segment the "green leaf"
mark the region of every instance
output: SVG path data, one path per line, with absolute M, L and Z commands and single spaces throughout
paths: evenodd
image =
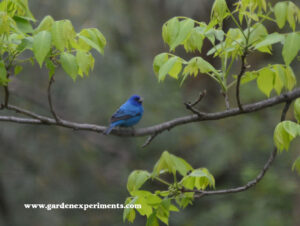
M 9 80 L 7 78 L 7 73 L 4 61 L 2 59 L 0 62 L 0 85 L 5 86 L 8 84 Z
M 212 18 L 213 18 L 219 21 L 224 21 L 222 20 L 226 17 L 228 9 L 227 5 L 225 0 L 215 0 L 215 1 L 212 8 L 212 13 L 211 11 Z
M 168 151 L 164 151 L 161 156 L 160 158 L 155 165 L 152 173 L 152 177 L 153 177 L 157 176 L 166 171 L 173 174 L 174 175 L 176 175 L 176 172 L 178 172 L 183 176 L 187 174 L 187 172 L 193 169 L 185 160 L 169 153 Z
M 194 25 L 194 21 L 190 19 L 186 19 L 182 21 L 180 21 L 179 26 L 179 31 L 177 35 L 175 40 L 174 41 L 170 43 L 170 50 L 173 51 L 174 51 L 176 47 L 185 41 L 188 37 L 193 29 Z
M 54 22 L 54 20 L 51 16 L 47 15 L 49 16 L 44 17 L 42 21 L 40 23 L 38 27 L 34 30 L 34 34 L 39 33 L 37 32 L 43 31 L 45 30 L 50 31 Z
M 106 40 L 104 36 L 98 29 L 94 28 L 90 28 L 88 29 L 83 29 L 79 34 L 79 46 L 84 50 L 86 50 L 86 45 L 87 45 L 97 50 L 99 53 L 104 54 L 104 48 L 106 44 Z
M 266 67 L 267 68 L 264 68 L 259 71 L 259 75 L 257 79 L 257 84 L 259 89 L 268 97 L 269 97 L 272 90 L 273 89 L 274 73 L 270 68 Z
M 300 134 L 300 125 L 291 121 L 282 121 L 284 122 L 280 122 L 276 127 L 274 133 L 274 142 L 279 151 L 285 150 L 288 151 L 290 144 L 290 143 L 296 136 Z
M 298 52 L 300 49 L 300 35 L 295 32 L 288 34 L 285 39 L 284 44 L 282 51 L 282 55 L 286 65 L 288 65 L 291 63 L 298 53 Z
M 77 63 L 79 67 L 79 74 L 82 78 L 83 77 L 83 73 L 87 75 L 89 74 L 89 70 L 92 68 L 92 64 L 91 59 L 92 61 L 91 54 L 86 52 L 82 50 L 78 50 L 76 54 L 76 57 Z
M 200 168 L 194 170 L 188 175 L 182 178 L 181 182 L 179 183 L 181 184 L 188 189 L 193 189 L 196 187 L 199 191 L 199 189 L 203 190 L 206 189 L 207 186 L 215 187 L 215 180 L 214 178 L 209 172 L 206 168 Z
M 285 68 L 287 69 L 285 71 L 286 75 L 286 84 L 287 82 L 286 86 L 289 91 L 293 89 L 297 82 L 296 79 L 295 75 L 291 67 L 289 66 Z
M 148 219 L 147 217 L 147 221 L 146 226 L 159 226 L 158 220 L 155 213 L 153 212 L 149 217 Z
M 130 175 L 128 179 L 127 185 L 127 189 L 129 192 L 130 193 L 133 191 L 138 190 L 150 177 L 150 173 L 146 171 L 142 170 L 134 170 Z
M 292 169 L 293 171 L 296 170 L 300 176 L 300 156 L 298 156 L 298 157 L 293 164 Z
M 77 61 L 75 56 L 69 53 L 64 52 L 61 54 L 60 61 L 62 66 L 64 70 L 73 80 L 74 82 L 76 79 L 79 67 L 78 66 Z
M 242 75 L 241 82 L 242 85 L 252 81 L 256 79 L 257 79 L 257 78 L 259 74 L 258 72 L 254 71 L 250 72 L 246 72 L 244 75 L 243 77 Z M 236 74 L 234 77 L 237 78 Z
M 171 46 L 171 45 L 176 39 L 177 38 L 180 27 L 180 25 L 179 21 L 177 17 L 175 17 L 169 20 L 163 25 L 162 30 L 162 35 L 164 42 Z
M 268 33 L 266 28 L 263 24 L 259 23 L 257 23 L 252 26 L 250 36 L 248 42 L 252 44 L 253 43 L 257 42 L 259 40 L 268 36 Z M 248 32 L 248 29 L 245 30 L 246 36 Z
M 294 107 L 294 115 L 298 123 L 300 123 L 300 98 L 298 98 L 295 100 Z
M 159 81 L 163 81 L 165 78 L 168 73 L 171 77 L 172 77 L 176 79 L 178 78 L 178 74 L 180 73 L 182 66 L 181 59 L 178 57 L 175 56 L 170 58 L 160 67 L 158 74 L 158 77 Z
M 168 53 L 162 53 L 160 54 L 159 54 L 154 58 L 153 63 L 153 69 L 156 75 L 157 73 L 157 76 L 162 65 L 166 63 L 168 59 Z
M 262 40 L 255 45 L 255 49 L 260 50 L 261 50 L 262 47 L 268 47 L 276 43 L 284 41 L 284 35 L 280 34 L 276 32 L 268 35 Z
M 47 31 L 42 31 L 40 32 L 34 36 L 33 43 L 33 52 L 36 59 L 40 66 L 41 68 L 43 63 L 43 62 L 50 51 L 51 45 L 51 33 Z
M 197 29 L 193 29 L 191 32 L 190 36 L 184 41 L 184 47 L 187 52 L 192 52 L 196 50 L 197 50 L 201 53 L 203 43 L 204 35 L 197 31 Z
M 133 223 L 134 220 L 136 215 L 135 212 L 136 211 L 132 208 L 124 208 L 123 215 L 123 222 L 127 221 L 126 220 L 126 218 L 129 222 Z M 130 204 L 135 204 L 138 198 L 139 197 L 131 198 L 130 197 L 126 199 L 125 204 L 125 205 Z
M 187 192 L 185 193 L 178 197 L 177 195 L 176 200 L 176 201 L 179 206 L 183 208 L 184 208 L 188 205 L 190 204 L 191 205 L 194 198 L 194 192 Z
M 27 37 L 23 39 L 22 39 L 20 44 L 18 45 L 17 50 L 19 52 L 21 52 L 25 50 L 26 49 L 32 49 L 33 47 L 33 40 L 35 40 L 31 37 Z
M 18 75 L 23 69 L 24 68 L 20 65 L 16 65 L 14 69 L 14 75 Z
M 274 10 L 274 12 L 276 21 L 279 28 L 283 28 L 286 22 L 287 18 L 287 2 L 279 2 L 275 5 Z
M 53 39 L 53 43 L 56 48 L 61 51 L 64 51 L 65 48 L 69 48 L 68 44 L 75 38 L 76 34 L 73 27 L 71 22 L 68 20 L 61 20 L 53 23 L 52 26 L 51 31 Z
M 299 8 L 292 2 L 290 1 L 286 4 L 288 4 L 287 9 L 287 20 L 289 24 L 293 31 L 295 31 L 296 23 L 296 21 L 299 17 Z
M 23 18 L 19 16 L 14 16 L 13 18 L 16 23 L 19 30 L 25 33 L 29 33 L 33 32 L 33 29 L 31 24 L 30 21 Z

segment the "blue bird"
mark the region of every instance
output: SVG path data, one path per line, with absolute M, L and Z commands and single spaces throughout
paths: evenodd
M 123 127 L 130 127 L 138 123 L 142 117 L 144 110 L 142 104 L 143 99 L 140 96 L 136 95 L 132 95 L 112 116 L 110 120 L 110 126 L 104 132 L 105 135 L 107 135 L 111 132 L 113 128 L 118 126 Z

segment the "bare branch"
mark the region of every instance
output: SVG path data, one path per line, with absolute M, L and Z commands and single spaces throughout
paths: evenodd
M 189 105 L 193 107 L 201 101 L 206 95 L 207 91 L 206 90 L 202 90 L 204 91 L 200 92 L 198 98 L 193 102 L 188 104 L 191 104 Z
M 53 75 L 50 79 L 48 86 L 48 101 L 50 109 L 51 112 L 54 118 L 58 124 L 62 121 L 61 120 L 59 116 L 57 115 L 55 111 L 52 103 L 51 90 L 51 85 L 52 85 L 54 81 L 54 77 Z
M 185 116 L 181 117 L 152 126 L 144 128 L 136 129 L 133 134 L 131 129 L 121 128 L 117 128 L 111 133 L 118 136 L 146 136 L 151 135 L 156 133 L 158 134 L 166 130 L 169 130 L 177 126 L 195 122 L 211 120 L 215 120 L 227 118 L 232 116 L 254 112 L 285 102 L 294 100 L 300 96 L 300 87 L 291 91 L 281 95 L 264 100 L 260 101 L 250 104 L 244 105 L 242 112 L 239 108 L 235 108 L 228 110 L 219 112 L 211 113 L 201 113 L 201 117 L 197 114 Z M 8 116 L 0 116 L 0 121 L 4 121 L 27 124 L 50 125 L 60 126 L 77 130 L 83 130 L 96 132 L 101 133 L 108 128 L 107 127 L 93 124 L 79 123 L 69 121 L 61 119 L 59 123 L 54 119 L 45 116 L 41 116 L 35 113 L 31 112 L 27 110 L 22 110 L 40 117 L 40 119 L 35 118 L 37 117 L 29 116 L 32 118 L 24 118 Z
M 202 112 L 201 112 L 194 108 L 194 106 L 200 102 L 206 94 L 206 90 L 205 90 L 201 92 L 200 92 L 198 97 L 195 101 L 191 103 L 189 102 L 184 103 L 187 109 L 193 112 L 193 113 L 199 115 L 197 116 L 202 116 Z
M 257 176 L 256 178 L 250 181 L 246 184 L 243 186 L 238 187 L 234 188 L 218 190 L 209 191 L 199 190 L 189 190 L 183 189 L 180 191 L 185 192 L 194 192 L 196 193 L 195 197 L 199 198 L 208 195 L 212 195 L 225 194 L 241 192 L 246 190 L 256 185 L 264 176 L 266 172 L 269 168 L 275 158 L 277 153 L 277 149 L 275 148 L 274 148 L 269 158 L 265 164 L 263 168 Z M 281 115 L 281 121 L 284 121 L 288 110 L 291 103 L 292 102 L 288 100 L 285 105 Z
M 142 148 L 144 148 L 149 145 L 152 141 L 152 140 L 159 134 L 155 133 L 151 135 L 150 135 L 142 146 Z

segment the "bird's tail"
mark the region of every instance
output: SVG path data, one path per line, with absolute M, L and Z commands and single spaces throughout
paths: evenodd
M 109 135 L 112 130 L 112 129 L 116 126 L 112 124 L 102 133 L 105 135 Z

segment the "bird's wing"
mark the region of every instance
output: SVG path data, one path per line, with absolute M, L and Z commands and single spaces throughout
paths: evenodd
M 141 113 L 140 112 L 130 111 L 127 109 L 123 109 L 121 108 L 117 110 L 112 116 L 110 122 L 111 120 L 111 123 L 122 120 L 130 119 L 130 118 L 141 115 Z

